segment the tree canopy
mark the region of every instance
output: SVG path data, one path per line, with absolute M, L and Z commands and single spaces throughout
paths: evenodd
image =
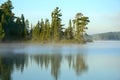
M 62 17 L 61 9 L 58 8 L 60 7 L 57 7 L 52 11 L 51 16 L 51 21 L 48 19 L 43 19 L 39 20 L 37 24 L 34 26 L 29 27 L 29 20 L 25 18 L 23 14 L 21 14 L 21 17 L 16 17 L 12 11 L 13 7 L 14 8 L 11 1 L 9 0 L 1 5 L 0 6 L 0 41 L 4 41 L 25 40 L 29 40 L 38 41 L 43 43 L 50 42 L 55 42 L 68 41 L 73 40 L 75 42 L 82 43 L 86 42 L 84 38 L 85 30 L 87 29 L 86 25 L 90 22 L 89 19 L 90 18 L 85 16 L 81 13 L 78 13 L 76 14 L 74 19 L 70 19 L 68 23 L 68 26 L 66 26 L 62 24 L 62 20 L 61 15 Z

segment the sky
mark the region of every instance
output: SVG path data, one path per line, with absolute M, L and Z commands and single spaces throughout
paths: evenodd
M 61 9 L 62 17 L 62 23 L 65 24 L 65 28 L 66 26 L 67 28 L 69 19 L 74 19 L 76 13 L 80 12 L 85 16 L 89 17 L 90 22 L 87 26 L 88 28 L 87 33 L 90 34 L 100 33 L 107 32 L 120 31 L 120 0 L 11 0 L 14 7 L 13 11 L 15 14 L 15 16 L 21 16 L 21 14 L 24 14 L 25 18 L 29 20 L 29 22 L 35 25 L 39 19 L 40 21 L 42 17 L 44 19 L 48 18 L 51 19 L 51 12 L 56 8 L 54 7 L 59 7 Z M 0 5 L 6 1 L 8 0 L 0 0 Z

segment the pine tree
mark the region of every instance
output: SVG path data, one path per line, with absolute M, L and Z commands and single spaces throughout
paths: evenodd
M 21 26 L 22 34 L 22 38 L 26 38 L 27 34 L 27 29 L 26 28 L 24 15 L 22 13 L 21 18 Z
M 4 38 L 5 34 L 1 23 L 0 24 L 0 41 Z
M 30 34 L 32 34 L 30 32 L 29 21 L 30 20 L 26 19 L 25 24 L 25 28 L 24 29 L 26 30 L 24 30 L 26 37 L 26 39 L 30 38 Z
M 68 39 L 73 39 L 73 29 L 71 20 L 69 20 L 69 24 L 68 31 Z
M 63 26 L 61 23 L 61 18 L 59 18 L 63 15 L 59 12 L 62 10 L 59 10 L 59 7 L 56 7 L 52 13 L 51 15 L 52 19 L 51 27 L 52 29 L 52 40 L 56 42 L 60 40 L 61 38 L 62 25 Z
M 41 42 L 44 42 L 45 36 L 45 25 L 43 19 L 41 19 L 40 26 L 41 26 L 40 31 L 40 38 Z
M 14 30 L 16 30 L 12 28 L 14 28 L 14 13 L 12 13 L 13 5 L 12 7 L 12 2 L 9 0 L 8 1 L 4 3 L 0 6 L 1 10 L 1 15 L 0 13 L 1 17 L 1 23 L 3 27 L 5 35 L 5 39 L 10 39 L 14 36 L 17 34 L 13 35 L 11 34 L 15 33 Z
M 50 24 L 48 19 L 46 19 L 45 22 L 45 34 L 46 32 L 45 37 L 45 41 L 49 41 L 50 39 Z
M 34 27 L 32 31 L 32 35 L 33 39 L 38 41 L 40 36 L 40 32 L 39 21 L 38 24 Z
M 76 39 L 77 39 L 79 43 L 84 43 L 85 42 L 84 39 L 84 35 L 83 37 L 85 30 L 86 29 L 88 28 L 86 27 L 85 27 L 88 23 L 89 22 L 89 18 L 82 15 L 84 14 L 81 13 L 77 13 L 74 20 L 75 22 L 76 35 Z

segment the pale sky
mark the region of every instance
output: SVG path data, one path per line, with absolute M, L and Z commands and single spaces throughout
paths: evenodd
M 62 23 L 65 24 L 66 27 L 68 24 L 69 19 L 73 19 L 74 18 L 76 13 L 79 12 L 83 13 L 85 15 L 83 16 L 88 16 L 90 20 L 90 22 L 87 26 L 88 28 L 87 33 L 90 34 L 106 32 L 116 31 L 120 31 L 120 0 L 11 0 L 13 4 L 14 7 L 13 12 L 14 12 L 16 16 L 21 16 L 21 14 L 24 14 L 25 18 L 27 18 L 32 24 L 36 24 L 38 20 L 42 20 L 40 19 L 42 18 L 46 19 L 47 18 L 51 19 L 51 13 L 54 9 L 55 7 L 59 7 L 61 10 L 62 15 L 63 13 L 62 19 Z M 0 5 L 4 2 L 8 0 L 0 0 Z

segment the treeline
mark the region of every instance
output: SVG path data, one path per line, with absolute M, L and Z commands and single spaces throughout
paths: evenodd
M 85 29 L 87 29 L 87 27 L 85 27 L 88 23 L 89 22 L 89 18 L 84 16 L 82 13 L 77 13 L 75 17 L 75 19 L 71 20 L 70 18 L 68 27 L 64 28 L 63 26 L 65 26 L 60 22 L 62 21 L 61 17 L 62 15 L 61 10 L 57 7 L 56 7 L 51 14 L 51 18 L 52 18 L 50 22 L 49 19 L 44 20 L 42 19 L 39 21 L 38 22 L 34 28 L 33 29 L 32 35 L 32 39 L 35 40 L 42 42 L 53 42 L 66 41 L 70 41 L 70 40 L 74 42 L 75 40 L 75 42 L 84 43 L 85 41 L 84 36 L 83 36 L 85 33 Z
M 23 14 L 21 14 L 21 17 L 16 17 L 14 13 L 12 11 L 13 7 L 14 8 L 11 1 L 9 0 L 7 2 L 3 3 L 0 7 L 0 40 L 4 41 L 8 41 L 9 39 L 9 41 L 14 40 L 22 40 L 26 39 L 26 38 L 28 34 L 28 30 L 27 30 L 29 26 L 28 27 L 29 21 L 26 19 L 25 19 Z
M 120 40 L 120 32 L 109 32 L 105 33 L 97 34 L 92 35 L 93 40 Z
M 87 29 L 86 25 L 90 22 L 88 17 L 84 16 L 82 13 L 78 13 L 76 14 L 74 19 L 70 19 L 68 24 L 70 24 L 67 26 L 63 25 L 61 21 L 62 21 L 61 17 L 62 15 L 61 10 L 57 7 L 52 11 L 51 16 L 51 21 L 48 19 L 42 19 L 34 26 L 29 26 L 29 22 L 26 18 L 25 20 L 23 13 L 21 16 L 22 17 L 16 17 L 12 11 L 13 8 L 12 3 L 10 0 L 6 1 L 8 2 L 3 3 L 0 7 L 0 39 L 1 41 L 12 40 L 29 40 L 43 42 L 43 43 L 50 42 L 58 42 L 62 41 L 64 42 L 66 41 L 82 43 L 86 42 L 85 38 L 84 40 L 84 35 L 86 34 L 85 30 Z

